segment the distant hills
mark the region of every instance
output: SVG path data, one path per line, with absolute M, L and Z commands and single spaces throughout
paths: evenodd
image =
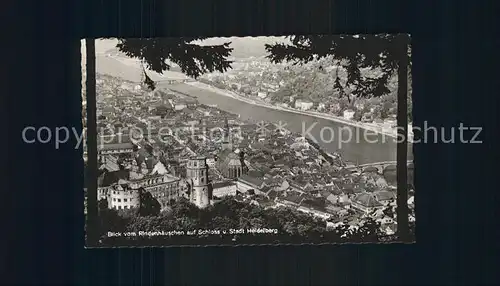
M 96 55 L 96 71 L 101 74 L 106 74 L 117 77 L 133 82 L 140 82 L 142 72 L 140 64 L 137 60 L 131 59 L 116 49 L 117 39 L 99 39 L 95 41 Z M 201 45 L 218 45 L 227 42 L 231 42 L 231 47 L 234 49 L 231 56 L 235 61 L 247 59 L 252 57 L 257 58 L 264 58 L 267 54 L 265 48 L 265 44 L 270 44 L 278 42 L 286 42 L 287 40 L 283 37 L 231 37 L 229 38 L 211 38 L 197 43 Z M 177 79 L 187 77 L 180 72 L 178 67 L 173 67 L 171 71 L 166 71 L 161 75 L 148 70 L 148 75 L 155 81 L 174 78 Z M 85 46 L 83 43 L 81 52 L 82 54 L 82 67 L 85 68 Z
M 210 38 L 199 43 L 202 45 L 217 45 L 222 44 L 226 42 L 231 42 L 231 46 L 233 49 L 231 56 L 237 59 L 246 59 L 251 57 L 260 58 L 264 58 L 267 54 L 265 48 L 265 44 L 273 44 L 277 42 L 290 42 L 283 37 L 230 37 L 228 38 Z
M 266 56 L 265 44 L 272 44 L 278 42 L 289 42 L 283 37 L 230 37 L 226 38 L 210 38 L 203 41 L 194 42 L 201 45 L 219 45 L 227 42 L 231 42 L 231 46 L 233 49 L 231 56 L 236 59 L 246 59 L 252 57 L 260 58 Z M 96 54 L 110 54 L 114 55 L 121 54 L 116 47 L 118 41 L 115 39 L 106 39 L 102 40 L 96 40 Z
M 98 73 L 111 75 L 112 76 L 121 78 L 128 81 L 135 82 L 139 83 L 141 81 L 142 73 L 143 72 L 141 67 L 140 62 L 130 59 L 120 60 L 112 57 L 108 57 L 104 55 L 96 55 L 96 72 Z M 188 77 L 179 72 L 171 71 L 166 71 L 161 74 L 151 71 L 147 71 L 148 76 L 154 81 L 159 81 L 167 79 L 179 79 L 186 78 Z

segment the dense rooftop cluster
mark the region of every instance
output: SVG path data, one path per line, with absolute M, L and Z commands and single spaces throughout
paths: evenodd
M 204 81 L 217 87 L 233 90 L 244 96 L 259 99 L 272 104 L 302 110 L 310 110 L 348 118 L 356 121 L 380 123 L 394 120 L 397 110 L 396 94 L 397 90 L 397 79 L 394 75 L 389 81 L 388 87 L 390 91 L 388 95 L 372 98 L 364 98 L 352 96 L 343 96 L 335 87 L 335 82 L 338 77 L 344 86 L 348 75 L 342 68 L 334 65 L 331 56 L 300 65 L 274 64 L 266 60 L 262 60 L 235 64 L 232 71 L 225 73 L 217 73 L 204 76 Z M 382 72 L 371 69 L 362 70 L 363 76 L 371 78 L 378 78 Z M 410 123 L 412 121 L 411 108 L 411 84 L 408 105 Z M 344 92 L 349 93 L 349 87 Z
M 213 204 L 229 195 L 235 200 L 268 209 L 290 208 L 320 219 L 329 227 L 344 225 L 355 228 L 360 226 L 365 219 L 370 218 L 379 222 L 384 232 L 391 233 L 395 232 L 396 182 L 396 170 L 394 165 L 382 167 L 348 168 L 340 154 L 329 154 L 299 135 L 278 130 L 261 134 L 255 125 L 241 121 L 236 114 L 230 114 L 213 107 L 199 104 L 193 97 L 164 88 L 158 88 L 153 92 L 144 90 L 139 86 L 108 76 L 98 75 L 97 86 L 97 100 L 99 140 L 98 144 L 99 152 L 108 159 L 101 166 L 100 186 L 122 185 L 119 180 L 136 181 L 144 179 L 169 176 L 181 179 L 186 179 L 186 163 L 194 156 L 206 158 L 209 170 L 208 177 L 211 184 Z M 410 209 L 413 209 L 413 185 L 410 183 Z M 410 182 L 414 171 L 410 165 L 409 172 Z M 161 203 L 163 209 L 167 209 L 168 200 Z M 171 192 L 167 198 L 177 199 Z M 152 194 L 156 198 L 162 198 L 162 194 Z M 179 198 L 183 194 L 176 191 Z M 165 184 L 173 181 L 168 179 Z

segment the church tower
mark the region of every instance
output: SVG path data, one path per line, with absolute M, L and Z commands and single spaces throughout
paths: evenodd
M 208 166 L 206 162 L 206 158 L 202 157 L 196 157 L 190 159 L 187 164 L 186 171 L 186 176 L 190 186 L 190 193 L 189 198 L 191 202 L 200 208 L 204 208 L 210 205 L 211 195 L 210 185 L 208 179 Z
M 232 145 L 230 139 L 230 130 L 227 118 L 225 118 L 225 122 L 223 139 L 222 146 L 222 150 L 231 150 L 232 152 Z

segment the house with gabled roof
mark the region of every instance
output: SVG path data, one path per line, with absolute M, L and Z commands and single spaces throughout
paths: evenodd
M 325 220 L 331 218 L 332 216 L 333 215 L 323 210 L 318 209 L 314 208 L 310 208 L 303 206 L 301 206 L 297 208 L 298 211 L 309 214 L 314 216 Z
M 286 191 L 290 186 L 287 180 L 285 180 L 287 179 L 283 180 L 279 187 L 279 190 L 282 191 Z
M 352 201 L 352 207 L 364 213 L 370 213 L 376 209 L 385 207 L 384 206 L 384 205 L 378 201 L 374 195 L 370 193 L 364 193 L 358 194 Z
M 386 190 L 384 191 L 378 191 L 373 193 L 378 201 L 382 203 L 383 204 L 387 204 L 390 202 L 394 201 L 396 198 L 396 192 Z
M 274 201 L 269 199 L 269 198 L 262 196 L 256 196 L 251 200 L 251 204 L 253 204 L 262 207 L 266 209 L 274 207 L 276 204 Z
M 212 194 L 214 197 L 221 198 L 228 196 L 236 196 L 237 192 L 237 187 L 235 183 L 231 181 L 226 181 L 222 182 L 214 183 L 212 185 Z
M 265 184 L 262 178 L 252 176 L 251 174 L 242 174 L 236 181 L 238 191 L 242 193 L 245 193 L 249 190 L 254 190 L 255 194 L 261 193 L 261 189 L 265 186 Z
M 397 225 L 395 223 L 391 223 L 389 224 L 382 224 L 380 228 L 386 235 L 394 235 L 396 233 L 397 229 Z
M 301 192 L 299 193 L 304 193 L 312 191 L 314 189 L 313 185 L 310 182 L 304 181 L 300 182 L 291 182 L 290 184 L 290 188 L 294 191 Z
M 304 198 L 301 193 L 296 192 L 292 191 L 288 191 L 285 195 L 286 196 L 278 197 L 276 199 L 276 203 L 281 206 L 289 206 L 298 207 Z
M 129 135 L 122 134 L 114 135 L 97 136 L 97 147 L 99 156 L 107 155 L 111 154 L 132 153 L 136 142 L 131 139 Z

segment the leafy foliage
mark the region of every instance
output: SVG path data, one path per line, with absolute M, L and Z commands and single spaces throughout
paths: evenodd
M 161 210 L 161 206 L 159 202 L 152 196 L 150 192 L 148 192 L 142 188 L 139 189 L 140 201 L 140 205 L 139 210 L 138 212 L 140 216 L 154 216 L 159 214 Z
M 341 95 L 350 96 L 345 92 L 346 88 L 352 88 L 352 95 L 362 97 L 381 96 L 390 92 L 387 86 L 390 78 L 397 69 L 401 53 L 401 40 L 406 40 L 407 35 L 381 34 L 376 35 L 343 35 L 331 36 L 323 35 L 301 36 L 290 36 L 291 45 L 282 43 L 271 44 L 266 44 L 266 49 L 269 53 L 268 57 L 272 62 L 277 63 L 288 61 L 297 64 L 307 63 L 317 59 L 333 56 L 334 61 L 332 64 L 340 66 L 347 71 L 347 80 L 343 86 L 338 78 L 334 81 L 334 88 L 340 91 Z M 365 68 L 380 69 L 380 74 L 376 77 L 369 77 L 363 76 L 361 70 Z
M 134 39 L 120 39 L 117 48 L 129 57 L 139 59 L 145 64 L 147 68 L 160 74 L 172 67 L 168 62 L 176 64 L 180 67 L 181 71 L 188 76 L 196 78 L 205 73 L 217 71 L 224 72 L 231 67 L 232 62 L 227 59 L 233 49 L 229 47 L 230 42 L 219 45 L 208 45 L 202 46 L 192 42 L 206 39 L 199 37 L 180 37 L 178 38 L 156 38 Z M 145 77 L 145 82 L 151 89 L 155 89 L 155 84 L 147 74 L 143 66 L 143 70 Z
M 98 201 L 98 210 L 99 218 L 98 231 L 103 238 L 108 231 L 118 232 L 125 231 L 128 220 L 120 215 L 117 211 L 112 209 L 108 209 L 108 203 L 106 199 Z
M 280 234 L 286 233 L 289 235 L 251 237 L 251 235 L 241 236 L 212 236 L 208 237 L 218 244 L 228 240 L 253 243 L 263 240 L 270 242 L 303 242 L 306 235 L 309 242 L 380 241 L 379 227 L 376 222 L 370 220 L 354 231 L 346 226 L 337 227 L 334 231 L 326 231 L 325 223 L 310 216 L 291 209 L 264 209 L 254 206 L 237 202 L 231 199 L 226 199 L 202 211 L 182 200 L 172 205 L 170 212 L 157 215 L 158 209 L 154 203 L 148 207 L 140 206 L 144 209 L 139 212 L 140 216 L 130 217 L 121 217 L 113 210 L 101 210 L 101 233 L 109 229 L 133 231 L 156 230 L 183 230 L 196 228 L 217 229 L 259 227 L 277 228 Z M 356 97 L 380 97 L 390 92 L 388 85 L 391 77 L 397 69 L 403 45 L 407 43 L 407 35 L 386 35 L 334 36 L 291 36 L 292 45 L 279 43 L 266 46 L 268 57 L 274 63 L 289 61 L 299 64 L 310 62 L 316 59 L 332 56 L 335 65 L 341 66 L 347 72 L 347 79 L 344 85 L 337 79 L 333 86 L 350 100 L 351 96 Z M 227 59 L 232 50 L 228 43 L 211 46 L 201 46 L 192 42 L 203 38 L 171 38 L 167 39 L 120 39 L 117 48 L 128 56 L 140 59 L 148 69 L 161 73 L 171 68 L 167 61 L 177 64 L 186 75 L 196 78 L 205 73 L 215 71 L 224 72 L 231 67 L 232 62 Z M 364 76 L 361 70 L 365 68 L 377 69 L 381 72 L 375 77 Z M 152 90 L 156 84 L 147 76 L 144 66 L 145 82 Z M 134 240 L 126 240 L 130 243 L 139 241 L 142 246 L 145 239 L 152 240 L 160 238 L 141 237 Z M 180 238 L 184 242 L 187 238 L 171 237 L 171 243 Z M 163 236 L 160 243 L 168 243 Z M 387 112 L 382 108 L 381 113 Z M 107 239 L 103 237 L 104 244 Z
M 164 212 L 156 216 L 126 215 L 118 215 L 115 210 L 108 210 L 105 219 L 109 220 L 106 226 L 110 227 L 114 231 L 130 232 L 149 231 L 181 231 L 241 229 L 260 228 L 277 229 L 279 235 L 225 234 L 221 233 L 213 235 L 176 236 L 121 238 L 111 238 L 104 236 L 106 230 L 102 230 L 102 240 L 103 244 L 144 245 L 181 244 L 199 244 L 202 238 L 204 244 L 239 243 L 300 243 L 309 242 L 313 243 L 340 242 L 376 242 L 395 239 L 387 238 L 380 230 L 380 225 L 372 220 L 368 220 L 356 230 L 344 224 L 333 229 L 327 229 L 325 222 L 314 217 L 289 208 L 266 209 L 253 205 L 236 201 L 231 198 L 224 198 L 219 202 L 205 209 L 199 209 L 188 201 L 183 199 L 173 202 L 169 211 Z

